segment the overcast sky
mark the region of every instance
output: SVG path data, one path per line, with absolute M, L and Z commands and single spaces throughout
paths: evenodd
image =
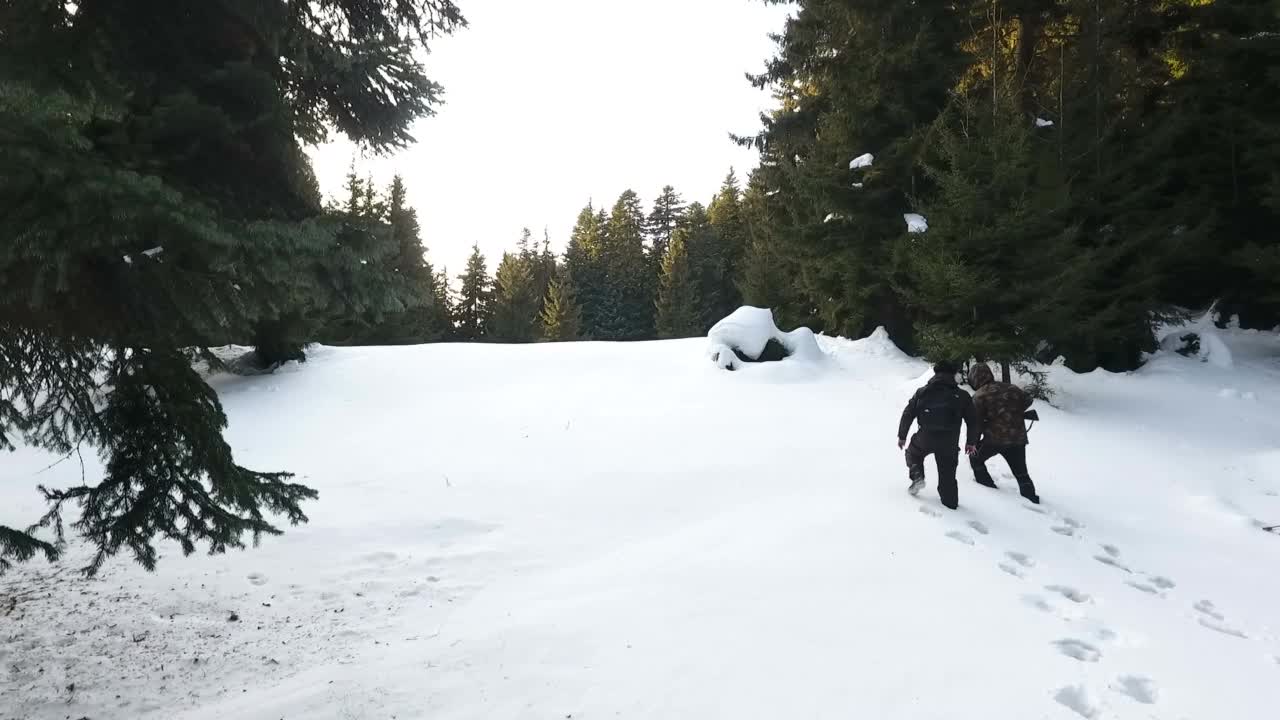
M 758 113 L 770 105 L 769 95 L 750 86 L 743 73 L 760 71 L 774 48 L 766 34 L 780 30 L 787 10 L 755 0 L 457 0 L 471 26 L 437 42 L 427 60 L 429 75 L 446 87 L 445 105 L 415 126 L 416 145 L 394 156 L 359 161 L 383 183 L 396 171 L 405 176 L 411 203 L 417 208 L 430 261 L 457 276 L 473 243 L 479 244 L 493 270 L 503 250 L 513 248 L 522 227 L 529 226 L 540 241 L 545 226 L 557 251 L 562 249 L 577 214 L 589 199 L 608 208 L 627 187 L 638 191 L 647 208 L 663 184 L 672 184 L 688 200 L 708 201 L 732 165 L 742 179 L 756 164 L 756 152 L 733 145 L 727 133 L 750 133 L 758 129 Z M 336 142 L 311 152 L 325 195 L 337 194 L 353 152 L 349 143 Z

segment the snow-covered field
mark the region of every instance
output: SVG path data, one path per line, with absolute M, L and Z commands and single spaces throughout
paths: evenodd
M 88 553 L 78 546 L 56 567 L 37 561 L 0 579 L 0 716 L 3 720 L 476 718 L 785 718 L 1180 719 L 1274 718 L 1280 707 L 1280 537 L 1260 528 L 1280 522 L 1280 336 L 1224 330 L 1231 357 L 1206 363 L 1164 352 L 1136 374 L 1077 374 L 1053 367 L 1057 409 L 1041 404 L 1028 458 L 1045 505 L 1028 507 L 997 458 L 999 492 L 977 486 L 962 466 L 960 512 L 945 512 L 931 489 L 911 499 L 895 437 L 897 415 L 927 369 L 879 336 L 856 342 L 820 338 L 827 359 L 719 371 L 705 357 L 706 340 L 653 343 L 322 349 L 307 363 L 267 377 L 217 378 L 239 462 L 258 469 L 291 469 L 322 494 L 308 509 L 312 521 L 247 552 L 184 559 L 172 548 L 153 575 L 118 557 L 93 581 L 75 575 Z M 79 482 L 80 465 L 22 449 L 0 463 L 0 522 L 25 525 L 42 510 L 33 486 Z

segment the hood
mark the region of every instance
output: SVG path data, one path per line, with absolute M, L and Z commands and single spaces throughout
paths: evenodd
M 994 376 L 992 370 L 984 363 L 976 363 L 970 370 L 968 375 L 969 383 L 975 390 L 994 382 Z

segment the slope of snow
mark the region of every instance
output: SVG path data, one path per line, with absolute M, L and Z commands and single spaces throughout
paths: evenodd
M 1280 537 L 1260 528 L 1280 521 L 1280 344 L 1275 334 L 1221 330 L 1235 361 L 1230 369 L 1163 352 L 1136 374 L 1050 372 L 1057 408 L 1041 403 L 1028 458 L 1045 505 L 1027 507 L 999 459 L 991 462 L 1000 490 L 977 487 L 962 467 L 959 512 L 944 512 L 931 489 L 911 499 L 894 437 L 899 412 L 927 365 L 900 352 L 882 332 L 858 341 L 816 338 L 831 367 L 807 374 L 786 361 L 725 374 L 703 359 L 705 339 L 650 343 L 322 349 L 306 364 L 255 378 L 216 377 L 239 461 L 257 469 L 291 469 L 322 494 L 307 509 L 312 521 L 247 552 L 186 558 L 169 546 L 155 574 L 118 557 L 90 582 L 74 575 L 89 553 L 78 545 L 56 566 L 36 561 L 0 579 L 0 717 L 28 720 L 458 718 L 868 718 L 1105 719 L 1270 718 L 1280 699 Z M 22 448 L 0 464 L 0 522 L 23 525 L 42 511 L 34 485 L 79 483 L 80 464 Z M 86 455 L 88 477 L 100 467 Z

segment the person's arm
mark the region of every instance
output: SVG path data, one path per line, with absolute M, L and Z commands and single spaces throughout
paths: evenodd
M 916 419 L 917 411 L 917 393 L 910 398 L 901 416 L 898 432 L 898 443 L 900 448 L 904 446 L 906 442 L 907 436 L 913 423 Z
M 963 413 L 967 433 L 966 452 L 971 453 L 975 450 L 981 438 L 982 432 L 982 428 L 976 402 L 971 398 L 966 397 Z

